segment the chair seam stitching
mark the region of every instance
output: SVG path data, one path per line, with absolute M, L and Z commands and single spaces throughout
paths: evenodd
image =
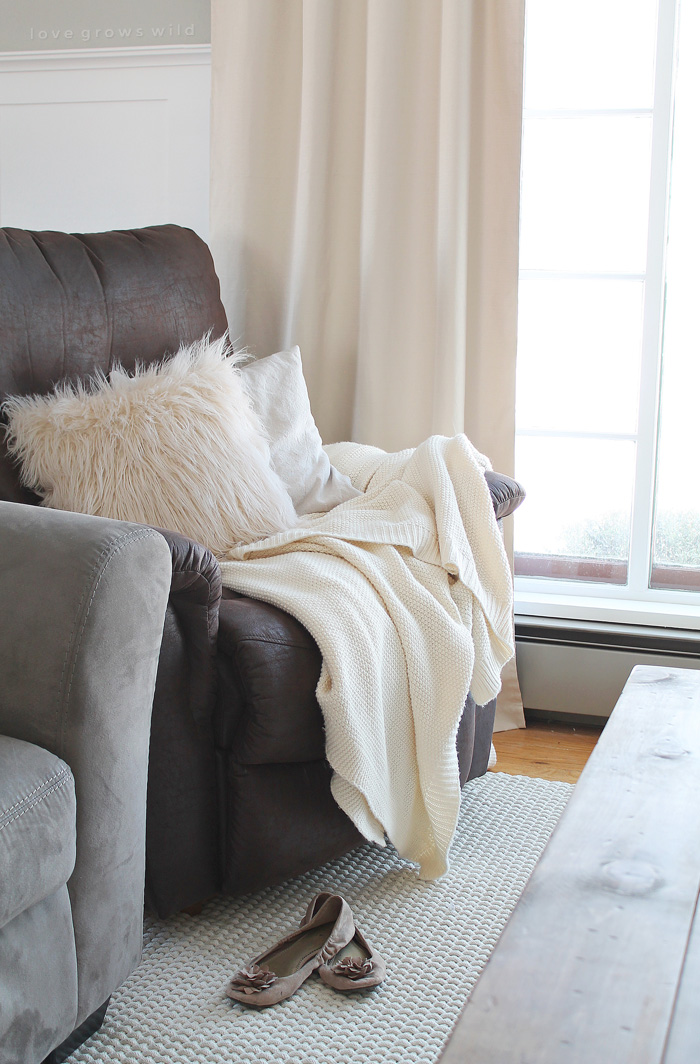
M 27 803 L 12 816 L 0 822 L 0 830 L 17 820 L 32 808 L 44 800 L 55 791 L 69 783 L 71 778 L 67 772 L 62 778 L 58 780 L 51 786 L 35 797 L 32 801 Z
M 66 768 L 60 768 L 50 776 L 39 784 L 31 791 L 17 800 L 13 805 L 8 808 L 1 814 L 3 817 L 12 812 L 29 799 L 44 787 L 66 774 Z
M 184 575 L 195 576 L 203 580 L 207 585 L 211 597 L 212 580 L 199 570 L 195 569 L 183 569 L 173 568 L 173 575 L 178 575 L 182 574 Z M 208 603 L 199 603 L 198 605 L 208 606 Z M 178 593 L 176 589 L 175 594 Z

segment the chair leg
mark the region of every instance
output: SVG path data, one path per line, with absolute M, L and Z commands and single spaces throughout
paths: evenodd
M 83 1023 L 43 1060 L 41 1064 L 63 1064 L 72 1053 L 90 1037 L 99 1030 L 102 1025 L 109 1003 L 110 997 L 102 1005 L 83 1021 Z

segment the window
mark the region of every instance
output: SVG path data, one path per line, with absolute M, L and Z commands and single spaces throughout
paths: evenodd
M 700 97 L 700 4 L 658 0 L 527 0 L 521 216 L 521 257 L 516 424 L 516 474 L 529 493 L 515 523 L 516 603 L 570 600 L 572 616 L 586 599 L 621 606 L 681 616 L 700 616 L 700 509 L 696 467 L 700 457 L 700 329 L 694 324 L 700 292 L 700 155 L 696 130 Z

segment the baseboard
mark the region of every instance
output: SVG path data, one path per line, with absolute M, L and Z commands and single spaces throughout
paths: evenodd
M 526 726 L 532 723 L 553 724 L 566 724 L 574 727 L 601 728 L 606 724 L 608 718 L 604 716 L 570 713 L 565 714 L 534 709 L 536 710 L 525 710 Z
M 570 722 L 607 719 L 616 703 L 633 667 L 639 664 L 700 669 L 700 632 L 589 622 L 578 622 L 528 617 L 516 619 L 516 648 L 518 672 L 525 709 L 548 715 L 548 719 L 564 719 Z

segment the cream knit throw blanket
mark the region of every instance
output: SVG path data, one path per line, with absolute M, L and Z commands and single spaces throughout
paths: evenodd
M 221 566 L 225 586 L 283 608 L 310 630 L 324 658 L 317 694 L 325 719 L 327 757 L 334 771 L 331 787 L 335 799 L 365 837 L 383 847 L 385 833 L 403 858 L 419 864 L 421 878 L 434 879 L 445 873 L 460 802 L 456 734 L 468 690 L 483 705 L 499 692 L 501 667 L 514 654 L 510 570 L 483 471 L 488 464 L 463 434 L 452 438 L 433 436 L 415 449 L 393 454 L 358 444 L 337 444 L 327 448 L 331 461 L 365 494 L 305 520 L 302 526 L 232 551 Z

